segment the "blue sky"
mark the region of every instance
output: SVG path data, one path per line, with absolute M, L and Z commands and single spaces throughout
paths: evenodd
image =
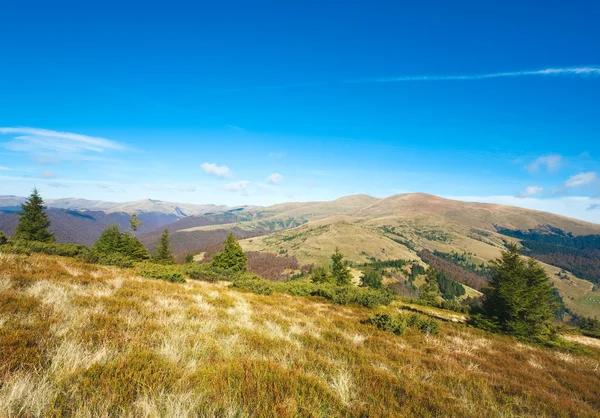
M 424 192 L 450 197 L 518 205 L 600 222 L 600 24 L 600 2 L 513 1 L 335 2 L 320 1 L 128 2 L 34 1 L 0 2 L 0 194 L 26 195 L 35 183 L 47 198 L 72 196 L 117 201 L 151 198 L 194 203 L 269 204 L 287 201 L 326 200 L 360 192 L 381 197 L 406 192 Z

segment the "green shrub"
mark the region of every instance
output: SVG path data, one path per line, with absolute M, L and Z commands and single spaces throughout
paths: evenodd
M 470 307 L 468 304 L 462 303 L 455 299 L 451 299 L 453 300 L 443 300 L 440 306 L 443 309 L 449 310 L 461 313 L 467 313 L 470 311 Z
M 410 314 L 401 314 L 397 315 L 381 314 L 377 314 L 360 322 L 363 323 L 373 325 L 377 327 L 378 329 L 398 335 L 403 334 L 406 329 L 411 328 L 416 329 L 427 335 L 439 335 L 439 322 L 430 317 L 425 317 L 412 313 Z
M 381 305 L 389 305 L 394 299 L 393 293 L 386 289 L 380 291 L 368 288 L 358 288 L 350 286 L 341 286 L 331 283 L 324 283 L 318 284 L 305 281 L 271 282 L 259 277 L 246 272 L 240 272 L 228 276 L 227 279 L 232 281 L 232 287 L 249 291 L 259 294 L 271 294 L 275 291 L 289 294 L 295 296 L 315 296 L 322 297 L 334 303 L 342 305 L 348 305 L 353 304 L 372 308 Z
M 143 277 L 164 280 L 171 282 L 186 282 L 182 271 L 181 266 L 175 265 L 171 265 L 157 264 L 149 262 L 144 262 L 136 264 L 136 271 Z
M 33 252 L 41 253 L 53 255 L 73 257 L 81 254 L 86 251 L 87 247 L 85 245 L 75 244 L 62 244 L 51 242 L 42 242 L 17 239 L 10 239 L 6 244 L 1 247 L 2 251 L 5 252 L 20 254 L 29 254 Z
M 393 333 L 397 335 L 403 334 L 406 328 L 406 322 L 397 317 L 394 317 L 388 314 L 377 314 L 361 322 L 367 324 L 374 325 L 379 329 L 384 331 Z
M 252 292 L 253 293 L 263 295 L 269 295 L 273 293 L 273 287 L 270 282 L 260 278 L 244 277 L 246 278 L 239 278 L 233 282 L 232 287 Z
M 110 266 L 114 266 L 124 268 L 130 268 L 134 266 L 134 261 L 129 257 L 125 255 L 118 253 L 103 253 L 92 248 L 87 250 L 80 254 L 80 258 L 84 261 L 90 263 Z
M 208 263 L 200 263 L 190 262 L 192 263 L 187 263 L 182 266 L 181 267 L 184 273 L 191 279 L 196 280 L 200 280 L 204 281 L 213 282 L 225 280 L 229 280 L 231 276 L 229 273 L 215 268 Z

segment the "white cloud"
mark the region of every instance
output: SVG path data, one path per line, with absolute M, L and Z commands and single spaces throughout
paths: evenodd
M 568 187 L 567 188 L 583 186 L 592 182 L 596 179 L 596 172 L 584 172 L 572 176 L 564 183 L 564 187 Z
M 11 169 L 7 167 L 3 166 L 0 166 L 0 171 L 11 171 Z
M 206 173 L 221 178 L 231 178 L 232 176 L 229 167 L 225 166 L 219 166 L 215 163 L 208 163 L 206 162 L 201 165 L 202 170 Z
M 48 179 L 56 177 L 56 173 L 52 171 L 48 170 L 44 170 L 40 172 L 40 175 L 44 178 Z
M 543 191 L 543 188 L 538 186 L 529 186 L 519 193 L 518 197 L 528 197 L 536 195 Z
M 245 192 L 249 183 L 249 181 L 243 180 L 241 181 L 233 182 L 228 184 L 224 186 L 223 187 L 224 190 L 240 192 Z
M 286 153 L 284 152 L 270 152 L 268 155 L 269 158 L 282 158 L 286 156 Z
M 12 135 L 12 140 L 6 143 L 4 147 L 13 151 L 19 151 L 35 153 L 46 151 L 66 153 L 77 153 L 92 152 L 101 153 L 110 150 L 123 150 L 127 148 L 118 142 L 103 138 L 72 133 L 27 127 L 0 127 L 0 134 L 8 135 Z
M 279 184 L 283 181 L 283 177 L 281 174 L 277 173 L 274 173 L 267 177 L 266 182 L 269 184 L 275 185 Z
M 544 156 L 541 156 L 537 158 L 530 164 L 526 167 L 529 172 L 535 172 L 544 167 L 545 167 L 548 172 L 555 172 L 562 164 L 562 157 L 559 155 L 548 155 Z
M 587 210 L 593 210 L 600 209 L 600 203 L 593 203 L 595 204 L 590 204 L 587 208 Z

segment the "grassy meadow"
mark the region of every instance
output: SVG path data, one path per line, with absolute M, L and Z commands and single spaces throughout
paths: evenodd
M 573 335 L 570 349 L 550 349 L 521 343 L 510 337 L 489 334 L 458 322 L 461 315 L 431 308 L 420 310 L 440 322 L 440 335 L 431 335 L 410 328 L 400 337 L 363 322 L 376 313 L 401 314 L 415 308 L 396 302 L 390 306 L 373 309 L 332 304 L 319 297 L 296 297 L 276 292 L 270 295 L 258 295 L 230 287 L 228 282 L 191 281 L 176 283 L 137 277 L 134 270 L 87 264 L 72 258 L 43 255 L 0 254 L 0 417 L 61 416 L 94 417 L 120 416 L 139 417 L 391 417 L 416 416 L 485 417 L 592 417 L 600 415 L 600 347 L 594 339 Z

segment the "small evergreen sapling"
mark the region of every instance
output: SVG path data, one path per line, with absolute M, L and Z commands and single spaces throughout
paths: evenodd
M 27 198 L 25 203 L 21 205 L 21 210 L 19 213 L 19 223 L 14 234 L 14 238 L 30 241 L 47 242 L 55 242 L 55 237 L 48 229 L 50 225 L 49 217 L 45 211 L 46 208 L 43 204 L 43 200 L 36 187 L 34 188 L 32 194 Z
M 154 257 L 154 261 L 159 264 L 164 264 L 166 265 L 171 264 L 175 264 L 175 259 L 171 251 L 170 246 L 169 237 L 169 233 L 167 229 L 165 229 L 159 240 L 159 244 L 157 248 L 156 253 Z
M 236 272 L 245 270 L 247 265 L 247 258 L 234 235 L 230 233 L 225 243 L 224 249 L 213 257 L 212 265 L 216 268 Z

